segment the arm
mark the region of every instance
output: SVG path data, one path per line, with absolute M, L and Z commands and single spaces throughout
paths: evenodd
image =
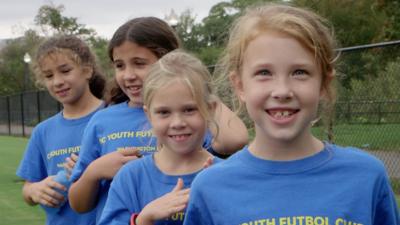
M 134 148 L 127 148 L 120 151 L 116 151 L 105 155 L 91 162 L 80 178 L 75 182 L 71 186 L 69 193 L 69 199 L 71 207 L 76 211 L 80 213 L 88 212 L 94 208 L 97 204 L 100 185 L 100 181 L 104 179 L 107 180 L 111 180 L 120 168 L 127 162 L 138 158 L 139 151 Z
M 376 203 L 374 215 L 374 225 L 391 225 L 393 224 L 400 225 L 400 220 L 399 209 L 396 203 L 396 200 L 391 187 L 389 178 L 386 173 L 382 181 L 380 187 L 377 192 L 378 192 L 377 197 Z
M 245 125 L 241 119 L 233 112 L 222 102 L 218 100 L 216 107 L 215 116 L 215 120 L 218 126 L 218 132 L 215 128 L 210 130 L 216 138 L 213 142 L 212 146 L 215 151 L 221 154 L 230 155 L 241 149 L 248 141 L 248 136 L 247 129 Z
M 39 204 L 45 205 L 51 207 L 56 207 L 64 201 L 63 195 L 56 191 L 55 188 L 61 190 L 66 191 L 66 187 L 52 180 L 54 176 L 50 176 L 39 182 L 33 182 L 25 181 L 22 191 L 23 197 L 26 203 L 33 206 Z

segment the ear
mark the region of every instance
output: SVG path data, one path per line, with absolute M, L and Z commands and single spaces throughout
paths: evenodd
M 336 72 L 337 71 L 333 69 L 333 70 L 328 72 L 326 76 L 325 80 L 321 87 L 320 93 L 321 97 L 327 97 L 328 93 L 327 94 L 327 89 L 335 77 Z
M 214 100 L 212 101 L 208 104 L 208 108 L 211 113 L 212 117 L 214 117 L 215 116 L 218 105 L 218 100 L 217 98 L 214 102 Z
M 84 66 L 82 69 L 83 74 L 86 79 L 89 80 L 92 78 L 93 74 L 93 68 L 88 66 Z
M 229 74 L 229 78 L 232 85 L 236 94 L 240 100 L 240 101 L 245 102 L 245 98 L 243 84 L 242 80 L 240 76 L 240 74 L 235 71 Z

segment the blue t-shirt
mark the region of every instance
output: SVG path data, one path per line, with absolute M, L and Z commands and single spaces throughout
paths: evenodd
M 81 147 L 81 141 L 84 129 L 90 119 L 102 106 L 95 111 L 83 117 L 76 119 L 65 119 L 61 112 L 38 124 L 33 131 L 27 147 L 16 174 L 20 177 L 30 182 L 37 182 L 41 181 L 49 176 L 57 174 L 57 172 L 64 169 L 63 166 L 65 159 L 73 153 L 79 154 Z M 78 214 L 72 210 L 67 200 L 57 213 L 46 212 L 46 224 L 57 225 L 81 225 L 94 224 L 95 213 Z
M 129 107 L 128 102 L 124 102 L 119 104 L 113 105 L 95 114 L 86 127 L 82 141 L 82 150 L 78 161 L 74 168 L 71 178 L 72 182 L 78 180 L 90 163 L 100 157 L 114 151 L 128 147 L 135 147 L 140 149 L 142 155 L 147 155 L 156 151 L 157 144 L 156 137 L 152 135 L 151 125 L 142 107 Z M 108 193 L 111 180 L 102 180 L 100 184 L 98 202 L 96 207 L 97 213 L 97 221 L 99 221 Z M 203 145 L 211 147 L 212 136 L 207 134 Z
M 192 181 L 199 171 L 195 173 L 175 176 L 165 174 L 159 170 L 155 163 L 152 155 L 130 162 L 123 166 L 114 178 L 110 188 L 108 197 L 100 222 L 101 225 L 124 225 L 129 224 L 129 220 L 132 213 L 138 213 L 150 202 L 172 191 L 177 184 L 178 178 L 183 178 L 184 186 L 186 188 L 190 187 Z M 180 212 L 175 214 L 168 219 L 155 222 L 155 225 L 183 225 L 184 212 Z M 214 158 L 214 164 L 222 160 L 218 158 Z
M 197 176 L 192 185 L 189 205 L 186 214 L 185 225 L 256 225 L 281 225 L 298 224 L 308 225 L 400 225 L 398 210 L 388 177 L 382 163 L 374 157 L 360 150 L 353 148 L 345 148 L 330 144 L 326 144 L 324 150 L 314 155 L 300 160 L 288 161 L 271 161 L 258 158 L 251 154 L 247 147 L 232 156 L 227 160 L 202 172 Z

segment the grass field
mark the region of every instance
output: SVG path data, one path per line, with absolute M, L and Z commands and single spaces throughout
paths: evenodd
M 23 200 L 21 192 L 22 183 L 15 174 L 18 165 L 23 153 L 27 140 L 24 138 L 10 137 L 0 136 L 0 149 L 1 154 L 0 161 L 0 181 L 1 179 L 0 188 L 0 224 L 9 225 L 44 225 L 44 214 L 38 206 L 34 207 L 28 206 Z
M 0 161 L 0 214 L 1 218 L 0 224 L 9 225 L 40 225 L 44 224 L 44 214 L 39 206 L 33 207 L 29 206 L 23 201 L 21 193 L 22 183 L 15 174 L 16 169 L 23 154 L 27 139 L 23 138 L 0 136 L 0 149 L 1 154 Z M 396 198 L 399 206 L 400 204 L 400 194 Z
M 346 124 L 342 125 L 335 125 L 333 130 L 334 134 L 334 142 L 341 145 L 346 146 L 352 146 L 362 148 L 368 150 L 389 150 L 400 151 L 400 124 L 393 124 L 371 125 L 349 125 Z M 326 135 L 321 127 L 316 127 L 312 129 L 314 135 L 315 135 L 323 140 L 327 139 Z

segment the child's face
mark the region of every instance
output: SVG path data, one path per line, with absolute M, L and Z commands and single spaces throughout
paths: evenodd
M 152 64 L 156 62 L 159 59 L 149 49 L 140 46 L 135 43 L 129 41 L 125 41 L 122 45 L 118 46 L 113 49 L 113 55 L 114 61 L 113 63 L 115 71 L 116 80 L 119 86 L 122 90 L 130 99 L 129 104 L 131 106 L 137 107 L 143 105 L 142 94 L 143 83 L 145 78 L 147 75 Z
M 90 79 L 92 71 L 85 67 L 80 66 L 64 54 L 60 53 L 54 53 L 42 59 L 40 63 L 40 67 L 42 74 L 42 78 L 45 85 L 47 89 L 51 96 L 64 105 L 72 105 L 77 103 L 86 92 L 90 92 L 88 81 Z
M 152 99 L 150 107 L 146 111 L 153 128 L 153 133 L 157 136 L 157 140 L 163 145 L 163 150 L 169 151 L 178 154 L 187 154 L 202 148 L 203 139 L 206 131 L 206 122 L 200 113 L 195 100 L 193 98 L 190 89 L 180 81 L 176 81 L 156 91 Z
M 321 85 L 322 77 L 320 68 L 317 64 L 313 53 L 306 49 L 295 39 L 277 32 L 268 32 L 259 35 L 253 40 L 249 44 L 243 55 L 243 63 L 240 78 L 234 82 L 239 97 L 245 104 L 250 117 L 255 122 L 256 132 L 256 138 L 262 143 L 274 141 L 276 143 L 304 143 L 309 140 L 310 134 L 310 123 L 315 118 L 321 96 Z

